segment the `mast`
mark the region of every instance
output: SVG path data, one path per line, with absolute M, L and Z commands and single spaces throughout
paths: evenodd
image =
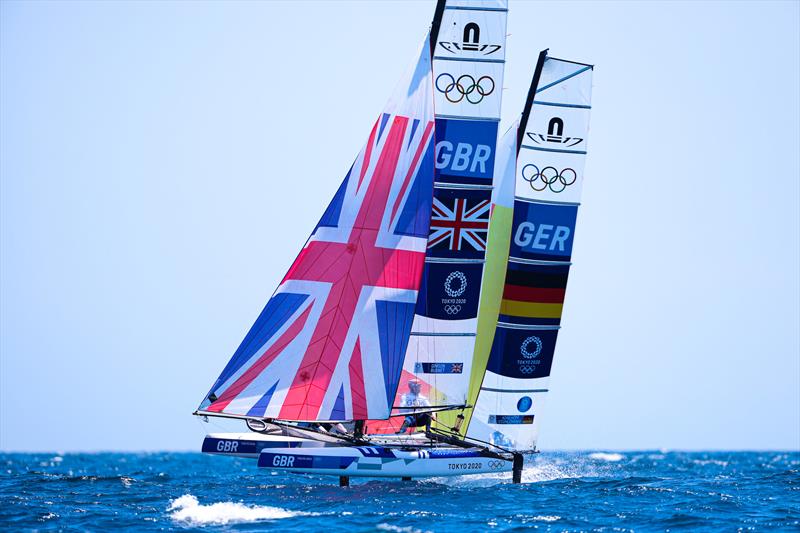
M 541 76 L 542 71 L 547 56 L 548 48 L 539 53 L 536 65 L 529 89 L 520 120 L 517 132 L 517 140 L 516 153 L 519 154 L 525 132 L 534 100 Z
M 446 0 L 437 0 L 437 4 L 435 10 L 430 33 L 430 56 L 433 58 L 441 25 L 441 23 L 444 13 L 446 2 Z

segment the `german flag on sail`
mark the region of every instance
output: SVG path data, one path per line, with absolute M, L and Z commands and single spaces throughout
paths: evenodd
M 500 320 L 504 322 L 539 325 L 559 325 L 561 317 L 569 270 L 569 265 L 555 265 L 549 264 L 535 265 L 523 263 L 516 263 L 512 259 L 509 263 L 500 311 Z

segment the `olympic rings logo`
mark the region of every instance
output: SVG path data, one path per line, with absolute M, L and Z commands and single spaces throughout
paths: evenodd
M 493 469 L 499 469 L 503 467 L 505 462 L 506 461 L 498 460 L 491 460 L 489 461 L 488 462 L 488 466 Z
M 560 193 L 575 182 L 577 178 L 576 172 L 570 168 L 565 168 L 559 172 L 555 167 L 549 166 L 545 167 L 540 171 L 536 165 L 532 164 L 526 164 L 522 170 L 522 178 L 530 184 L 531 188 L 535 191 L 540 192 L 548 188 L 554 193 Z
M 475 78 L 468 74 L 463 74 L 456 79 L 454 76 L 448 73 L 442 73 L 436 79 L 435 86 L 438 91 L 444 94 L 447 100 L 452 103 L 458 103 L 465 99 L 472 104 L 477 104 L 481 102 L 485 96 L 492 94 L 495 88 L 495 82 L 489 75 L 481 76 L 476 82 Z
M 460 312 L 461 308 L 462 308 L 461 305 L 445 305 L 444 308 L 445 312 L 450 315 L 454 315 Z
M 444 287 L 445 291 L 449 297 L 453 298 L 461 296 L 465 291 L 467 287 L 467 279 L 463 272 L 457 271 L 452 271 L 447 277 L 444 283 Z M 450 284 L 457 278 L 460 284 L 458 289 L 453 289 Z
M 543 346 L 542 342 L 540 338 L 536 336 L 532 336 L 525 339 L 522 344 L 520 349 L 521 353 L 525 358 L 529 359 L 533 358 L 537 356 L 541 353 Z M 535 344 L 535 348 L 533 352 L 528 351 L 528 347 L 529 347 L 531 343 Z
M 520 371 L 524 374 L 530 374 L 534 372 L 535 368 L 534 366 L 522 366 L 520 367 Z

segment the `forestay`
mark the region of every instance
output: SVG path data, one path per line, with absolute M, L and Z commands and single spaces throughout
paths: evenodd
M 409 338 L 425 256 L 431 206 L 434 160 L 433 84 L 429 43 L 424 43 L 416 61 L 377 120 L 366 143 L 302 251 L 202 403 L 198 412 L 232 416 L 263 417 L 287 420 L 343 420 L 389 417 Z
M 510 449 L 535 450 L 542 411 L 548 389 L 551 366 L 560 324 L 582 184 L 589 122 L 592 66 L 551 58 L 544 61 L 530 119 L 523 135 L 516 166 L 514 210 L 510 236 L 510 250 L 498 321 L 485 374 L 466 436 Z
M 396 413 L 465 405 L 476 333 L 478 303 L 489 222 L 490 202 L 505 59 L 507 2 L 503 0 L 489 1 L 449 0 L 446 4 L 433 59 L 436 130 L 435 188 L 424 272 L 412 332 L 394 405 Z M 419 393 L 409 386 L 411 379 L 419 382 Z

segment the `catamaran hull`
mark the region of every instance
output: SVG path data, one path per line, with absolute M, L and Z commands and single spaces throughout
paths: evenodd
M 276 471 L 357 477 L 432 477 L 501 472 L 511 472 L 513 462 L 493 457 L 488 457 L 480 449 L 446 448 L 431 448 L 420 450 L 405 450 L 376 446 L 361 446 L 357 447 L 346 447 L 263 449 L 259 456 L 258 466 Z
M 301 447 L 310 448 L 326 446 L 327 443 L 295 437 L 280 435 L 273 435 L 254 433 L 222 433 L 218 434 L 210 434 L 205 437 L 202 446 L 202 452 L 211 454 L 232 456 L 257 459 L 262 450 L 282 450 Z

